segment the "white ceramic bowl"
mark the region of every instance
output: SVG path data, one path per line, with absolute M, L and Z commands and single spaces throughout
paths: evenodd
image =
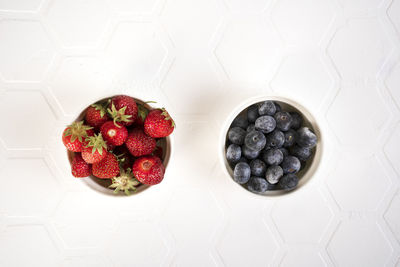
M 233 179 L 233 170 L 230 166 L 226 158 L 226 146 L 227 134 L 231 124 L 236 117 L 250 106 L 263 101 L 270 100 L 277 102 L 281 106 L 282 110 L 289 111 L 298 111 L 303 117 L 303 125 L 309 127 L 317 135 L 318 141 L 311 158 L 307 162 L 306 166 L 296 174 L 299 178 L 299 182 L 296 188 L 290 191 L 280 190 L 268 191 L 262 194 L 258 194 L 256 195 L 275 196 L 281 196 L 296 191 L 305 186 L 316 173 L 321 161 L 323 152 L 323 136 L 315 118 L 304 106 L 284 96 L 278 96 L 266 95 L 264 96 L 259 96 L 252 98 L 246 100 L 236 107 L 228 117 L 223 126 L 221 131 L 219 144 L 220 148 L 220 160 L 224 170 L 231 180 L 234 183 L 250 193 L 255 194 L 248 190 L 245 185 L 237 184 Z

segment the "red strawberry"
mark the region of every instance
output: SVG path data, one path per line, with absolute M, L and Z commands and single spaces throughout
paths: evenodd
M 108 121 L 102 125 L 100 130 L 102 135 L 104 136 L 104 138 L 107 142 L 107 143 L 115 146 L 119 146 L 123 144 L 126 140 L 128 136 L 128 131 L 125 126 L 123 126 L 119 123 L 111 121 Z
M 80 153 L 75 153 L 74 159 L 73 159 L 71 164 L 72 174 L 75 177 L 81 178 L 82 177 L 86 177 L 91 175 L 91 165 L 84 161 Z
M 108 111 L 112 118 L 113 118 L 114 122 L 121 122 L 121 124 L 125 126 L 129 126 L 133 124 L 135 121 L 137 117 L 138 113 L 138 108 L 136 103 L 134 99 L 131 97 L 124 95 L 119 95 L 112 98 L 110 103 L 109 106 Z
M 89 136 L 93 136 L 94 133 L 91 126 L 90 128 L 89 126 L 83 124 L 84 122 L 82 121 L 78 121 L 80 122 L 75 122 L 68 126 L 64 131 L 62 135 L 62 140 L 67 149 L 71 151 L 77 152 L 81 152 L 83 148 L 86 143 L 85 139 Z
M 144 125 L 144 130 L 146 134 L 154 138 L 160 138 L 168 136 L 172 133 L 175 127 L 175 124 L 173 120 L 165 109 L 164 108 L 162 109 L 157 109 L 150 111 L 145 120 Z
M 130 132 L 126 141 L 125 144 L 131 154 L 136 157 L 147 155 L 153 152 L 156 146 L 156 140 L 153 138 L 145 134 L 142 129 L 138 128 L 135 128 Z
M 140 184 L 138 180 L 134 178 L 130 168 L 129 167 L 126 171 L 122 170 L 121 171 L 119 176 L 115 177 L 112 178 L 112 184 L 108 187 L 111 188 L 115 188 L 114 193 L 119 193 L 117 192 L 122 191 L 127 195 L 129 195 L 131 189 L 134 193 L 136 190 L 136 186 Z
M 115 155 L 116 155 L 119 162 L 120 166 L 122 169 L 126 169 L 131 168 L 133 163 L 135 159 L 130 153 L 126 146 L 118 146 L 114 151 Z
M 153 153 L 153 155 L 158 157 L 161 158 L 163 157 L 163 148 L 159 146 L 157 146 Z
M 149 185 L 154 185 L 159 183 L 164 179 L 165 168 L 161 162 L 160 158 L 153 156 L 145 156 L 136 160 L 133 165 L 132 170 L 134 175 L 141 183 Z
M 103 105 L 98 104 L 94 104 L 89 107 L 88 107 L 86 112 L 85 119 L 86 123 L 95 128 L 98 128 L 108 120 L 108 116 L 106 114 L 106 110 Z
M 101 161 L 93 164 L 92 167 L 92 171 L 93 175 L 99 178 L 106 179 L 112 178 L 117 176 L 118 175 L 120 171 L 120 167 L 119 166 L 118 161 L 115 155 L 109 152 L 106 152 L 106 154 L 105 158 Z
M 103 139 L 103 138 L 100 132 L 98 135 L 91 136 L 86 139 L 88 143 L 86 147 L 83 149 L 82 153 L 82 157 L 87 163 L 91 163 L 92 164 L 100 161 L 104 159 L 107 153 L 107 147 L 106 143 Z

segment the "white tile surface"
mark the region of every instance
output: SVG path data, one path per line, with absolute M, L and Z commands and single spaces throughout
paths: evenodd
M 74 1 L 58 0 L 0 0 L 0 112 L 3 116 L 0 135 L 0 266 L 332 266 L 398 266 L 400 255 L 400 215 L 399 211 L 400 139 L 400 0 L 394 0 L 248 0 L 131 0 Z M 71 176 L 61 136 L 64 127 L 91 101 L 114 93 L 125 93 L 147 100 L 155 100 L 170 111 L 178 126 L 174 134 L 173 156 L 162 184 L 129 198 L 117 198 L 101 194 Z M 246 192 L 227 177 L 218 161 L 220 128 L 233 108 L 249 97 L 270 93 L 285 95 L 303 104 L 317 118 L 326 144 L 321 166 L 315 177 L 306 186 L 295 193 L 280 198 L 261 198 Z

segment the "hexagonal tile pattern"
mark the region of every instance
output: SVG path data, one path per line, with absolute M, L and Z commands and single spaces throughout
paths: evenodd
M 115 8 L 118 12 L 125 13 L 131 13 L 140 15 L 147 14 L 151 14 L 155 6 L 161 0 L 137 0 L 133 1 L 127 0 L 109 0 L 109 4 Z
M 327 265 L 323 259 L 320 254 L 315 248 L 297 246 L 295 247 L 291 247 L 289 250 L 286 254 L 280 265 L 280 266 L 285 267 L 308 266 L 327 266 Z
M 400 138 L 400 124 L 398 124 L 391 136 L 387 144 L 385 145 L 384 150 L 389 160 L 392 164 L 392 165 L 399 175 L 400 175 L 400 153 L 398 149 L 397 148 L 399 147 L 400 143 L 399 136 Z
M 287 42 L 292 43 L 301 43 L 303 42 L 318 43 L 327 31 L 334 17 L 335 13 L 331 0 L 302 0 L 298 1 L 292 0 L 284 0 L 282 1 L 277 1 L 272 11 L 272 18 L 276 26 Z
M 42 26 L 39 22 L 31 21 L 5 20 L 0 22 L 0 34 L 1 38 L 0 47 L 0 58 L 2 58 L 0 65 L 0 73 L 6 80 L 39 81 L 43 79 L 46 71 L 52 61 L 55 54 L 53 46 Z
M 2 233 L 0 233 L 0 264 L 3 266 L 61 266 L 62 260 L 62 256 L 55 246 L 44 226 L 32 225 L 24 225 L 22 226 L 10 226 Z M 21 252 L 23 252 L 23 256 L 21 256 Z
M 38 9 L 42 1 L 43 0 L 19 0 L 9 1 L 1 0 L 0 3 L 0 10 L 4 10 L 21 11 L 34 11 Z
M 394 0 L 391 4 L 391 5 L 388 10 L 388 14 L 390 18 L 394 24 L 398 32 L 400 33 L 400 19 L 398 15 L 400 11 L 400 1 L 398 0 Z
M 390 179 L 383 170 L 384 168 L 375 156 L 361 157 L 363 156 L 355 157 L 352 155 L 342 155 L 339 160 L 335 169 L 328 179 L 327 183 L 336 201 L 342 209 L 350 211 L 374 211 L 379 205 L 392 183 Z M 357 197 L 354 197 L 354 192 L 357 192 Z M 370 193 L 374 191 L 374 195 Z
M 393 44 L 388 39 L 378 20 L 371 18 L 366 19 L 355 19 L 348 21 L 345 27 L 339 29 L 332 40 L 328 48 L 328 52 L 336 66 L 342 78 L 347 81 L 360 83 L 376 81 L 376 76 L 393 48 Z
M 75 117 L 89 104 L 87 99 L 100 99 L 107 96 L 107 90 L 111 83 L 106 74 L 100 67 L 101 65 L 98 59 L 89 57 L 68 57 L 63 60 L 52 80 L 51 85 L 51 89 L 62 109 L 66 115 L 75 115 Z
M 236 81 L 256 82 L 261 83 L 266 81 L 272 74 L 273 68 L 279 60 L 279 56 L 280 40 L 274 29 L 265 23 L 262 17 L 254 16 L 249 17 L 241 17 L 229 23 L 223 34 L 222 38 L 215 51 L 217 57 L 231 80 Z
M 386 81 L 386 84 L 390 92 L 398 106 L 400 109 L 400 90 L 398 89 L 400 82 L 400 64 L 397 64 L 393 69 L 389 75 L 389 76 Z
M 48 104 L 40 92 L 34 91 L 29 92 L 25 91 L 8 91 L 2 99 L 0 99 L 0 112 L 3 114 L 13 114 L 13 116 L 8 116 L 3 118 L 3 123 L 8 126 L 1 130 L 0 136 L 8 148 L 15 149 L 23 149 L 42 148 L 46 142 L 51 130 L 55 123 L 55 118 L 53 113 Z M 19 128 L 22 124 L 25 130 Z M 21 129 L 16 132 L 15 129 Z
M 79 46 L 95 46 L 104 32 L 110 16 L 111 12 L 106 0 L 89 0 L 85 1 L 75 0 L 53 0 L 47 12 L 46 17 L 51 28 L 53 28 L 58 38 L 60 39 L 64 46 L 70 47 Z
M 314 52 L 306 52 L 292 55 L 289 55 L 283 62 L 271 84 L 274 91 L 288 95 L 290 95 L 301 101 L 306 107 L 315 107 L 314 103 L 318 102 L 323 103 L 322 99 L 327 95 L 329 91 L 333 89 L 333 81 L 322 62 L 318 54 Z
M 271 1 L 272 0 L 253 0 L 249 1 L 243 0 L 225 0 L 229 8 L 235 12 L 246 13 L 256 13 L 263 12 L 266 7 Z
M 384 216 L 384 217 L 388 224 L 390 228 L 396 237 L 399 242 L 400 242 L 400 216 L 398 212 L 400 208 L 400 197 L 399 193 L 397 194 L 396 194 Z
M 327 248 L 329 254 L 335 264 L 339 266 L 384 266 L 389 257 L 390 257 L 393 250 L 381 231 L 374 222 L 359 220 L 347 221 L 341 223 L 338 229 L 333 236 Z
M 163 62 L 167 55 L 167 51 L 161 42 L 154 25 L 151 23 L 145 23 L 125 22 L 118 25 L 108 45 L 104 60 L 104 64 L 108 67 L 113 77 L 117 81 L 125 81 L 130 82 L 134 81 L 143 82 L 148 82 L 154 80 L 156 76 L 159 72 Z
M 91 256 L 75 257 L 71 257 L 67 258 L 64 262 L 64 266 L 67 267 L 107 267 L 112 266 L 112 263 L 110 259 L 105 257 L 107 256 L 105 255 L 89 255 Z
M 350 1 L 344 0 L 339 0 L 339 1 L 345 9 L 347 9 L 353 11 L 368 11 L 375 10 L 379 7 L 380 7 L 383 2 L 383 0 L 354 0 Z
M 55 209 L 61 197 L 61 193 L 60 186 L 50 171 L 48 165 L 41 159 L 6 159 L 4 166 L 0 171 L 0 179 L 6 186 L 0 188 L 0 199 L 1 203 L 7 203 L 0 206 L 0 213 L 4 212 L 8 215 L 22 215 L 27 216 L 47 214 Z
M 271 215 L 279 232 L 287 243 L 318 243 L 321 239 L 327 228 L 333 216 L 332 212 L 323 198 L 317 191 L 303 191 L 290 198 L 278 200 L 273 208 Z
M 330 107 L 327 114 L 328 121 L 333 131 L 337 136 L 342 144 L 352 146 L 365 146 L 365 144 L 374 144 L 378 139 L 379 135 L 389 119 L 392 116 L 390 111 L 375 87 L 359 85 L 361 86 L 346 86 L 342 87 L 334 101 Z M 368 118 L 368 123 L 358 123 L 365 118 Z M 357 108 L 354 108 L 354 99 L 357 99 Z M 357 124 L 357 130 L 348 130 L 355 127 Z M 363 94 L 362 98 L 358 97 Z

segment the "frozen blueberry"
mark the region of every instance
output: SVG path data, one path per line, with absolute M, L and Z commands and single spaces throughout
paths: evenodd
M 276 102 L 274 102 L 276 108 L 276 112 L 278 112 L 282 110 L 281 106 Z
M 247 108 L 247 116 L 248 120 L 250 123 L 254 123 L 259 116 L 258 110 L 258 106 L 255 104 Z
M 270 166 L 266 171 L 266 172 L 265 176 L 267 181 L 271 184 L 275 184 L 278 183 L 279 179 L 283 176 L 283 171 L 281 167 L 279 166 Z
M 239 127 L 232 127 L 228 132 L 228 138 L 230 142 L 234 144 L 241 145 L 244 143 L 245 135 L 246 137 L 246 131 L 243 129 Z
M 251 174 L 250 166 L 246 163 L 245 162 L 241 162 L 235 165 L 233 176 L 234 181 L 240 184 L 244 184 L 248 182 L 250 178 Z
M 246 130 L 248 132 L 250 132 L 256 130 L 255 128 L 255 124 L 249 124 L 249 125 Z
M 303 122 L 303 119 L 301 115 L 297 112 L 290 112 L 289 114 L 291 115 L 292 119 L 292 121 L 291 128 L 296 130 L 300 128 Z
M 297 157 L 292 156 L 288 156 L 286 157 L 285 157 L 281 164 L 282 169 L 285 174 L 290 173 L 296 173 L 300 170 L 301 166 L 301 162 L 300 161 Z
M 247 185 L 248 190 L 255 193 L 263 193 L 274 188 L 274 186 L 268 183 L 264 178 L 258 177 L 251 177 Z
M 234 119 L 231 125 L 231 128 L 235 127 L 239 127 L 243 129 L 246 129 L 249 124 L 248 120 L 247 119 L 247 114 L 240 114 Z
M 311 148 L 301 147 L 297 145 L 294 145 L 290 150 L 291 154 L 296 157 L 301 161 L 306 161 L 310 158 L 312 154 L 312 150 Z
M 242 152 L 241 151 L 241 147 L 235 144 L 232 144 L 228 146 L 226 153 L 226 157 L 229 163 L 234 163 L 238 162 L 241 157 Z
M 268 115 L 273 116 L 275 114 L 276 110 L 276 108 L 274 102 L 268 100 L 258 104 L 258 111 L 259 115 Z
M 307 127 L 302 127 L 304 128 L 300 128 L 297 132 L 298 137 L 297 138 L 297 144 L 302 147 L 313 148 L 317 143 L 317 138 L 315 134 Z
M 294 145 L 296 143 L 297 135 L 296 131 L 290 129 L 284 133 L 285 140 L 283 146 L 286 147 L 290 147 Z
M 270 133 L 266 135 L 266 139 L 267 141 L 266 145 L 272 148 L 278 148 L 282 147 L 285 141 L 285 137 L 284 133 L 279 130 L 276 129 Z
M 257 119 L 255 122 L 255 126 L 256 130 L 258 130 L 264 133 L 268 133 L 272 132 L 275 128 L 276 127 L 276 123 L 275 119 L 271 116 L 266 115 L 258 118 Z
M 283 190 L 291 190 L 295 188 L 298 184 L 299 179 L 298 178 L 295 174 L 287 174 L 280 178 L 280 179 L 277 185 L 279 186 L 277 187 Z
M 266 143 L 266 139 L 263 133 L 259 131 L 253 131 L 249 133 L 248 132 L 245 138 L 245 144 L 248 148 L 252 150 L 259 151 L 263 149 L 265 147 Z
M 289 151 L 285 148 L 281 147 L 283 148 L 279 148 L 279 149 L 283 154 L 284 158 L 285 157 L 289 155 Z M 243 154 L 243 150 L 242 148 L 242 152 Z
M 282 131 L 286 131 L 290 129 L 292 119 L 290 114 L 288 112 L 280 111 L 281 112 L 277 112 L 274 116 L 276 123 L 276 128 Z
M 250 162 L 251 174 L 255 176 L 259 176 L 261 177 L 265 175 L 266 169 L 266 164 L 261 160 L 259 159 L 255 159 Z
M 250 160 L 255 159 L 259 157 L 261 151 L 253 150 L 249 148 L 245 145 L 243 145 L 242 148 L 242 155 L 246 158 Z
M 273 149 L 264 150 L 262 154 L 262 158 L 266 164 L 267 163 L 269 165 L 279 165 L 283 160 L 283 154 L 279 149 L 271 148 Z

